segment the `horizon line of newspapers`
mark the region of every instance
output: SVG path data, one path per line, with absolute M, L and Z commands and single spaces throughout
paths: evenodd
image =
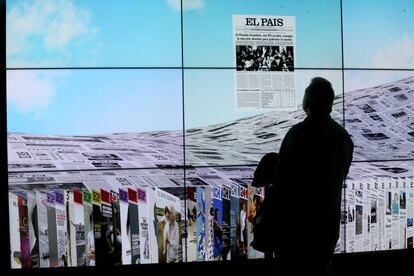
M 220 166 L 256 164 L 264 154 L 278 150 L 285 134 L 295 124 L 304 119 L 305 115 L 302 109 L 290 112 L 274 111 L 219 124 L 185 130 L 185 149 L 183 145 L 183 131 L 158 131 L 138 133 L 118 133 L 95 136 L 60 136 L 8 133 L 8 164 L 9 172 L 68 170 L 131 169 L 151 168 L 162 169 L 183 166 Z M 414 76 L 393 82 L 345 93 L 345 104 L 342 97 L 335 98 L 332 116 L 338 123 L 343 123 L 343 102 L 345 105 L 345 125 L 355 144 L 354 161 L 387 160 L 414 160 L 414 104 Z M 377 162 L 370 164 L 353 164 L 354 170 L 353 179 L 364 178 L 366 172 L 370 175 L 396 177 L 413 176 L 412 170 L 403 163 L 393 164 L 385 162 Z

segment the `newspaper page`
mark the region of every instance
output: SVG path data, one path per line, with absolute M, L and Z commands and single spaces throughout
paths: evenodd
M 385 241 L 385 247 L 383 247 L 384 250 L 388 250 L 392 248 L 392 185 L 391 181 L 387 181 L 385 187 L 386 189 L 385 194 L 386 198 L 385 219 L 385 235 L 384 233 Z
M 370 246 L 371 238 L 370 234 L 371 232 L 371 222 L 370 218 L 371 200 L 370 202 L 371 196 L 371 190 L 370 183 L 364 180 L 363 185 L 363 208 L 363 246 L 362 251 L 370 251 L 371 249 L 371 244 Z
M 413 225 L 414 209 L 414 184 L 413 179 L 410 179 L 407 184 L 408 185 L 407 192 L 407 246 L 408 250 L 413 248 L 413 243 L 414 229 Z
M 386 196 L 385 195 L 386 191 L 384 191 L 385 189 L 385 184 L 383 180 L 379 178 L 378 183 L 378 207 L 377 211 L 378 215 L 378 231 L 379 249 L 377 250 L 383 250 L 386 248 L 385 235 L 385 200 Z
M 371 247 L 371 251 L 375 251 L 379 250 L 378 229 L 378 200 L 379 202 L 378 195 L 378 186 L 379 186 L 377 181 L 373 179 L 371 179 L 370 184 L 371 189 L 370 192 L 370 201 L 371 205 L 370 212 L 370 225 Z
M 346 252 L 354 252 L 355 250 L 355 234 L 356 236 L 355 229 L 355 195 L 356 197 L 355 183 L 349 181 L 349 184 L 347 185 L 346 194 L 346 205 L 347 211 L 346 232 L 346 249 L 345 247 Z
M 233 20 L 234 64 L 236 68 L 235 75 L 235 88 L 234 92 L 235 100 L 235 109 L 239 111 L 253 110 L 258 111 L 281 110 L 291 110 L 295 108 L 295 78 L 294 74 L 295 62 L 295 42 L 296 38 L 295 23 L 295 17 L 291 16 L 271 16 L 249 15 L 233 15 Z
M 407 211 L 406 204 L 407 206 L 406 187 L 407 187 L 405 179 L 398 179 L 399 183 L 400 191 L 400 249 L 406 249 L 407 247 Z
M 391 242 L 391 249 L 400 249 L 401 244 L 400 243 L 400 193 L 399 184 L 397 179 L 392 179 L 392 209 L 392 221 Z
M 346 245 L 345 234 L 347 218 L 346 199 L 346 193 L 345 189 L 346 185 L 342 188 L 341 197 L 341 209 L 340 224 L 339 237 L 336 245 L 334 251 L 335 254 L 342 253 L 344 253 Z
M 356 184 L 355 197 L 355 236 L 354 250 L 355 252 L 359 252 L 363 250 L 363 208 L 364 198 L 363 185 L 362 183 L 358 183 Z

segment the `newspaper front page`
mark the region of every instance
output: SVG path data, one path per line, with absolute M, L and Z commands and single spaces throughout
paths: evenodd
M 235 100 L 235 109 L 239 111 L 244 111 L 251 110 L 258 111 L 281 110 L 293 110 L 295 107 L 295 78 L 294 74 L 295 62 L 295 17 L 291 16 L 274 16 L 240 15 L 233 15 L 234 64 L 236 68 L 235 75 L 235 88 L 234 92 Z

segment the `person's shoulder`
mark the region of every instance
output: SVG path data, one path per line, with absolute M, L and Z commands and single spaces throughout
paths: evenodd
M 304 128 L 305 123 L 306 122 L 302 121 L 300 122 L 299 122 L 295 124 L 290 128 L 289 132 L 295 133 L 295 132 L 299 131 Z
M 334 127 L 337 132 L 338 133 L 342 136 L 346 138 L 349 138 L 349 140 L 351 136 L 350 135 L 343 125 L 342 125 L 333 119 L 331 119 L 331 123 Z
M 331 125 L 332 125 L 340 131 L 345 133 L 346 131 L 342 124 L 338 123 L 335 119 L 331 118 L 330 117 L 330 121 Z
M 289 141 L 293 139 L 295 139 L 295 137 L 301 136 L 302 131 L 303 133 L 304 127 L 304 123 L 302 120 L 301 122 L 294 124 L 287 132 L 284 138 L 285 142 L 287 140 Z

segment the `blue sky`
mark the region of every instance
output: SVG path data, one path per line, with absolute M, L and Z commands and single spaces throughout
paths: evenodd
M 121 1 L 111 0 L 80 0 L 76 1 L 58 0 L 47 1 L 35 0 L 26 1 L 8 0 L 7 5 L 7 67 L 68 67 L 93 66 L 180 66 L 181 62 L 180 33 L 180 12 L 170 5 L 168 1 L 138 0 L 125 0 Z
M 8 116 L 8 131 L 53 135 L 76 135 L 101 134 L 119 132 L 134 132 L 156 130 L 174 130 L 182 128 L 181 70 L 172 69 L 158 70 L 62 70 L 56 72 L 52 70 L 34 71 L 8 71 L 8 87 L 13 84 L 14 94 L 8 96 L 7 112 Z M 32 92 L 27 92 L 29 88 Z
M 91 0 L 17 1 L 7 0 L 7 67 L 20 67 L 147 66 L 181 66 L 180 0 L 141 0 L 107 1 Z M 8 131 L 45 134 L 99 134 L 115 132 L 182 129 L 181 70 L 139 70 L 52 70 L 8 71 Z M 341 68 L 340 11 L 339 1 L 277 0 L 184 0 L 184 66 L 202 66 L 227 67 L 233 65 L 232 14 L 270 15 L 287 15 L 296 17 L 296 67 Z M 406 0 L 343 0 L 345 66 L 365 68 L 414 68 L 414 1 Z M 185 70 L 185 95 L 186 127 L 198 127 L 232 120 L 258 113 L 252 112 L 239 112 L 234 109 L 234 71 L 226 69 Z M 349 91 L 394 80 L 406 75 L 397 71 L 376 73 L 365 71 L 347 71 L 345 75 L 345 90 Z M 342 75 L 340 70 L 308 70 L 296 72 L 297 100 L 301 102 L 303 91 L 312 77 L 320 75 L 330 79 L 337 93 L 342 93 Z
M 206 2 L 205 8 L 189 13 L 184 13 L 184 56 L 185 66 L 192 66 L 233 67 L 232 15 L 283 15 L 296 17 L 296 54 L 297 60 L 296 67 L 317 68 L 341 68 L 340 11 L 340 1 L 281 0 L 277 1 L 267 0 L 242 1 L 238 0 L 213 0 Z
M 375 68 L 414 69 L 414 1 L 410 0 L 346 0 L 343 7 L 344 13 L 344 43 L 345 67 L 352 68 Z

